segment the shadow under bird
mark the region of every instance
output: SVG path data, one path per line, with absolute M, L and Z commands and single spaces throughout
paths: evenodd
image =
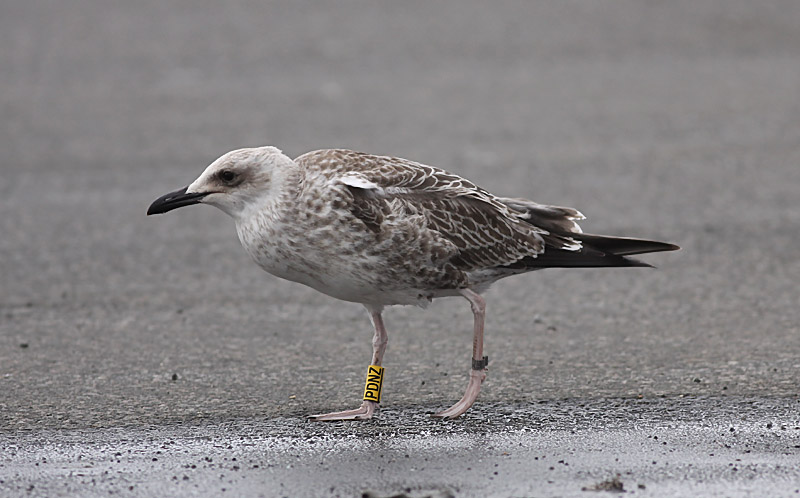
M 481 294 L 498 279 L 544 268 L 643 267 L 651 266 L 629 256 L 645 253 L 678 250 L 678 246 L 658 241 L 585 234 L 576 222 L 585 218 L 576 209 L 539 204 L 525 199 L 498 197 L 453 173 L 404 159 L 337 149 L 313 151 L 292 159 L 271 146 L 230 151 L 216 160 L 189 186 L 153 201 L 146 214 L 162 214 L 180 207 L 202 203 L 220 208 L 235 220 L 238 237 L 248 254 L 264 270 L 281 278 L 302 283 L 334 298 L 364 304 L 374 327 L 372 363 L 369 367 L 362 406 L 352 410 L 309 416 L 316 421 L 370 419 L 379 405 L 383 372 L 382 361 L 388 338 L 381 314 L 387 305 L 428 305 L 433 298 L 461 295 L 470 302 L 474 318 L 473 352 L 468 385 L 462 399 L 435 417 L 457 418 L 472 406 L 486 377 L 488 357 L 483 354 L 485 302 Z

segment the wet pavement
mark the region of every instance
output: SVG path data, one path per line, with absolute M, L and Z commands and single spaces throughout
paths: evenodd
M 800 283 L 800 3 L 793 0 L 482 2 L 320 2 L 32 0 L 0 3 L 0 496 L 10 496 L 436 496 L 595 496 L 622 489 L 635 496 L 796 496 L 799 488 Z M 311 424 L 304 415 L 356 406 L 371 352 L 371 327 L 363 308 L 266 275 L 248 260 L 226 215 L 205 205 L 147 218 L 144 212 L 155 197 L 184 186 L 220 154 L 237 147 L 274 144 L 292 156 L 328 146 L 406 157 L 463 174 L 491 192 L 576 207 L 586 214 L 585 231 L 668 240 L 683 250 L 644 257 L 659 269 L 548 270 L 501 281 L 487 293 L 486 351 L 492 362 L 477 405 L 461 420 L 442 422 L 427 416 L 456 402 L 466 385 L 472 326 L 468 303 L 460 299 L 435 301 L 429 309 L 393 308 L 385 313 L 389 336 L 381 415 L 366 423 Z
M 459 421 L 432 420 L 421 408 L 385 409 L 378 419 L 363 423 L 310 423 L 298 418 L 232 420 L 225 423 L 104 430 L 42 431 L 0 436 L 0 496 L 209 496 L 438 496 L 588 496 L 594 491 L 624 492 L 633 496 L 789 496 L 800 492 L 800 400 L 717 398 L 656 399 L 568 400 L 535 403 L 530 405 L 483 404 Z

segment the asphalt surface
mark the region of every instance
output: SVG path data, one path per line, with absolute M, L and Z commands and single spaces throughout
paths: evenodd
M 105 2 L 81 0 L 67 3 L 36 1 L 0 3 L 0 496 L 219 495 L 223 487 L 238 496 L 391 496 L 581 496 L 617 475 L 629 495 L 784 496 L 799 492 L 800 385 L 800 98 L 800 5 L 792 1 L 424 3 Z M 680 244 L 683 251 L 647 257 L 658 270 L 548 270 L 499 282 L 488 294 L 486 351 L 492 364 L 476 408 L 456 422 L 431 421 L 426 414 L 453 404 L 465 386 L 471 346 L 471 314 L 464 300 L 439 300 L 427 310 L 396 308 L 385 314 L 390 333 L 382 414 L 363 424 L 310 424 L 303 415 L 357 405 L 371 351 L 369 322 L 362 308 L 268 276 L 248 261 L 225 214 L 203 205 L 148 219 L 143 215 L 152 199 L 190 183 L 214 158 L 231 149 L 270 143 L 293 155 L 328 146 L 403 156 L 460 173 L 493 192 L 578 208 L 588 216 L 585 231 L 660 239 Z
M 482 404 L 466 419 L 453 422 L 436 421 L 413 409 L 386 409 L 378 419 L 363 423 L 312 423 L 297 417 L 234 420 L 204 425 L 161 425 L 131 429 L 46 430 L 12 435 L 0 434 L 0 455 L 8 481 L 0 489 L 26 496 L 312 496 L 422 497 L 483 496 L 586 496 L 589 491 L 612 491 L 647 497 L 678 496 L 788 496 L 800 491 L 798 404 L 777 400 L 724 400 L 703 398 L 668 401 L 607 399 L 546 401 L 531 405 L 494 403 Z

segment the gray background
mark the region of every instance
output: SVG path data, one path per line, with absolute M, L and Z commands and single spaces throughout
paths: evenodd
M 409 158 L 460 173 L 498 194 L 575 207 L 586 213 L 585 231 L 653 238 L 679 243 L 683 251 L 647 257 L 659 270 L 547 270 L 500 282 L 489 292 L 486 349 L 493 362 L 476 410 L 463 421 L 475 435 L 496 410 L 520 411 L 513 428 L 547 427 L 535 408 L 550 403 L 597 406 L 650 399 L 650 420 L 663 409 L 694 398 L 709 410 L 700 419 L 765 404 L 795 425 L 800 366 L 800 245 L 800 4 L 794 1 L 576 2 L 179 2 L 3 1 L 0 10 L 0 430 L 9 439 L 95 429 L 200 427 L 231 422 L 269 424 L 357 404 L 371 350 L 369 320 L 360 305 L 340 302 L 260 272 L 240 249 L 231 220 L 217 210 L 201 206 L 147 219 L 143 214 L 153 198 L 190 183 L 213 159 L 233 148 L 271 144 L 294 156 L 316 148 L 343 147 Z M 391 339 L 385 362 L 384 420 L 363 425 L 297 426 L 297 431 L 365 431 L 401 420 L 444 408 L 458 398 L 466 383 L 471 343 L 471 314 L 465 300 L 443 300 L 424 310 L 397 307 L 385 313 Z M 26 489 L 9 471 L 7 490 Z M 431 425 L 431 432 L 445 435 L 454 425 Z M 606 422 L 586 420 L 600 431 Z

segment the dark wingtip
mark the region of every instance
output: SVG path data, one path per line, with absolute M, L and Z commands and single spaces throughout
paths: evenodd
M 629 256 L 649 253 L 681 250 L 679 246 L 671 243 L 635 238 L 599 235 L 580 233 L 582 234 L 569 234 L 569 237 L 576 239 L 584 243 L 590 247 L 606 253 L 621 256 Z
M 622 257 L 622 259 L 626 264 L 619 266 L 639 267 L 656 269 L 657 268 L 653 265 L 645 262 L 638 259 L 627 257 Z

